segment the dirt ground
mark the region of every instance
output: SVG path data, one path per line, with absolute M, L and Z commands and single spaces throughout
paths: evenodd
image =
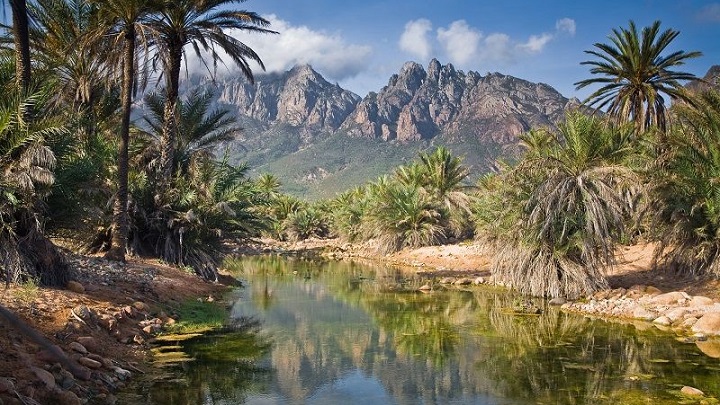
M 226 277 L 226 283 L 207 283 L 193 275 L 154 261 L 132 258 L 125 264 L 110 263 L 100 258 L 69 254 L 69 259 L 75 280 L 81 285 L 73 290 L 38 288 L 30 286 L 11 286 L 0 293 L 0 303 L 18 316 L 23 323 L 40 332 L 49 345 L 56 346 L 74 362 L 85 356 L 97 360 L 101 366 L 87 370 L 90 375 L 69 375 L 67 368 L 48 352 L 48 347 L 33 340 L 5 320 L 0 323 L 0 404 L 80 404 L 84 398 L 91 404 L 113 404 L 114 392 L 126 384 L 121 369 L 136 374 L 145 373 L 149 367 L 148 350 L 153 328 L 174 322 L 178 316 L 172 310 L 187 299 L 213 300 L 221 295 L 233 280 Z M 247 254 L 309 252 L 323 252 L 330 257 L 347 258 L 361 257 L 414 268 L 418 271 L 455 276 L 488 276 L 491 256 L 479 244 L 465 243 L 407 250 L 387 256 L 372 255 L 368 249 L 325 240 L 311 240 L 295 244 L 263 241 L 242 252 Z M 682 277 L 672 273 L 652 269 L 652 245 L 637 245 L 623 248 L 618 252 L 618 265 L 610 277 L 611 286 L 628 288 L 634 285 L 652 285 L 664 291 L 683 291 L 720 300 L 720 281 L 716 280 Z M 86 342 L 89 353 L 81 354 L 73 348 L 79 341 Z
M 82 288 L 75 287 L 76 292 L 64 289 L 37 288 L 30 285 L 11 286 L 0 293 L 0 303 L 14 313 L 25 324 L 38 331 L 52 345 L 56 346 L 72 361 L 80 361 L 79 357 L 88 357 L 102 363 L 101 367 L 93 368 L 94 363 L 82 368 L 90 372 L 88 380 L 76 375 L 68 375 L 68 367 L 59 363 L 57 356 L 50 355 L 47 347 L 33 340 L 2 318 L 0 330 L 0 404 L 78 404 L 85 398 L 92 404 L 112 404 L 114 400 L 113 392 L 123 387 L 125 378 L 115 367 L 138 374 L 147 370 L 147 351 L 152 334 L 142 330 L 153 322 L 174 322 L 173 308 L 188 299 L 207 299 L 221 295 L 226 288 L 223 284 L 205 282 L 193 275 L 157 262 L 132 258 L 126 264 L 110 263 L 100 258 L 73 256 L 70 260 L 75 280 L 79 281 Z M 83 355 L 73 348 L 81 340 L 90 353 Z

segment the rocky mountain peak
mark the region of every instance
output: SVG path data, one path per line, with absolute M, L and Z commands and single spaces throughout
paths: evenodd
M 416 62 L 405 63 L 398 74 L 392 76 L 387 85 L 378 94 L 370 94 L 361 101 L 353 112 L 340 127 L 350 135 L 388 140 L 411 141 L 432 138 L 440 134 L 451 136 L 458 135 L 462 131 L 471 131 L 473 136 L 502 144 L 514 143 L 517 136 L 535 126 L 551 126 L 563 116 L 568 100 L 549 86 L 530 82 L 497 73 L 488 74 L 485 78 L 476 72 L 465 73 L 457 70 L 451 64 L 443 65 L 434 58 L 429 64 L 427 71 Z
M 296 66 L 284 73 L 257 75 L 255 86 L 251 85 L 245 81 L 240 81 L 235 78 L 229 78 L 219 83 L 220 91 L 219 101 L 237 111 L 239 116 L 257 121 L 261 127 L 269 128 L 280 124 L 296 127 L 309 138 L 319 132 L 331 132 L 337 130 L 344 120 L 360 101 L 360 97 L 327 81 L 308 64 Z

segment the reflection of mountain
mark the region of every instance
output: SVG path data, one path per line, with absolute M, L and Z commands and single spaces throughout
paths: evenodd
M 254 366 L 272 370 L 271 374 L 246 372 L 252 364 L 234 364 L 236 371 L 243 380 L 231 397 L 252 403 L 313 404 L 444 404 L 448 403 L 511 404 L 537 403 L 558 404 L 619 404 L 632 403 L 675 404 L 679 401 L 667 387 L 690 384 L 717 396 L 720 392 L 720 384 L 713 369 L 718 361 L 701 355 L 694 345 L 683 345 L 665 334 L 640 333 L 631 327 L 588 320 L 550 310 L 541 317 L 514 316 L 501 310 L 512 306 L 513 297 L 507 294 L 475 290 L 464 292 L 436 292 L 430 295 L 386 291 L 403 282 L 402 275 L 391 269 L 381 269 L 376 273 L 365 267 L 347 263 L 320 264 L 276 259 L 247 259 L 242 262 L 243 276 L 250 280 L 250 284 L 232 310 L 236 316 L 256 315 L 262 323 L 262 333 L 246 343 L 261 342 L 266 334 L 273 342 L 272 350 L 262 360 L 245 355 L 236 358 L 255 358 Z M 212 364 L 189 365 L 193 371 L 199 366 L 206 378 L 205 389 L 209 391 L 228 384 L 211 381 L 232 381 L 233 366 L 213 370 Z M 273 303 L 265 308 L 252 295 L 265 293 L 265 280 L 273 295 Z M 231 355 L 244 346 L 239 344 L 234 349 L 221 348 Z M 220 365 L 234 365 L 221 359 Z

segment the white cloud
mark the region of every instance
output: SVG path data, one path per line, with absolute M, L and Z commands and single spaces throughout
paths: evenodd
M 494 33 L 487 36 L 482 42 L 482 46 L 479 50 L 478 56 L 481 62 L 488 63 L 486 62 L 495 63 L 508 64 L 513 62 L 516 58 L 513 49 L 511 45 L 512 41 L 510 37 L 506 34 L 500 33 Z
M 576 24 L 574 20 L 569 18 L 562 18 L 556 22 L 556 31 L 559 33 L 567 33 L 571 36 L 574 36 L 576 32 Z
M 372 50 L 371 46 L 355 44 L 349 44 L 338 34 L 329 34 L 321 31 L 317 31 L 305 26 L 294 26 L 274 15 L 266 17 L 271 23 L 270 28 L 280 34 L 266 34 L 231 31 L 229 33 L 247 45 L 259 55 L 266 68 L 267 72 L 280 72 L 288 70 L 297 64 L 310 64 L 328 79 L 335 80 L 342 80 L 355 76 L 367 68 L 368 60 Z M 191 51 L 187 51 L 190 72 L 206 71 Z M 217 51 L 230 69 L 232 73 L 237 71 L 232 62 L 223 52 Z M 257 66 L 252 70 L 256 73 L 260 73 L 261 69 Z
M 720 3 L 712 3 L 703 7 L 698 14 L 698 17 L 700 20 L 714 22 L 720 22 Z
M 479 43 L 482 37 L 482 33 L 471 28 L 465 20 L 459 20 L 452 23 L 447 29 L 441 28 L 437 29 L 437 40 L 441 43 L 452 62 L 461 65 L 466 63 L 472 59 L 477 53 Z
M 518 45 L 519 49 L 526 51 L 532 54 L 541 52 L 546 45 L 554 38 L 554 35 L 545 33 L 540 35 L 531 35 L 527 42 Z
M 422 61 L 428 60 L 432 52 L 432 47 L 427 34 L 432 30 L 432 25 L 430 21 L 425 19 L 417 19 L 419 20 L 410 21 L 405 24 L 405 28 L 400 38 L 399 43 L 400 49 L 413 55 L 414 56 L 421 58 Z

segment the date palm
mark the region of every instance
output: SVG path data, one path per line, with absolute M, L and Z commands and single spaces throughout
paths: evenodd
M 720 194 L 717 189 L 720 176 L 720 93 L 713 89 L 699 96 L 695 108 L 685 105 L 677 109 L 678 123 L 667 135 L 671 146 L 660 156 L 658 168 L 654 173 L 652 184 L 655 220 L 653 228 L 659 230 L 660 244 L 655 257 L 663 260 L 668 267 L 690 274 L 720 276 Z
M 630 21 L 629 28 L 614 29 L 609 37 L 611 44 L 594 43 L 595 50 L 587 50 L 586 53 L 599 59 L 580 63 L 591 67 L 590 73 L 598 76 L 575 83 L 577 90 L 597 84 L 602 86 L 587 97 L 585 103 L 600 109 L 606 108 L 609 115 L 618 122 L 630 121 L 635 123 L 637 131 L 641 132 L 655 126 L 663 132 L 667 129 L 668 114 L 664 94 L 672 100 L 690 101 L 681 82 L 696 80 L 695 76 L 689 73 L 674 71 L 673 68 L 684 64 L 686 60 L 702 56 L 700 51 L 687 52 L 680 50 L 664 54 L 680 32 L 670 29 L 660 32 L 660 21 L 655 21 L 651 26 L 643 28 L 639 34 L 634 22 Z
M 513 237 L 500 241 L 501 251 L 494 266 L 495 273 L 526 294 L 575 297 L 608 286 L 603 273 L 613 263 L 615 242 L 622 233 L 624 223 L 630 215 L 632 199 L 628 198 L 633 192 L 638 179 L 627 163 L 633 152 L 633 131 L 629 129 L 609 127 L 597 118 L 576 114 L 568 116 L 566 122 L 559 124 L 559 134 L 537 131 L 522 136 L 526 144 L 541 146 L 540 150 L 530 150 L 527 157 L 513 170 L 512 183 L 521 191 L 514 194 L 514 210 L 522 213 L 514 216 L 520 220 L 508 231 Z
M 28 97 L 13 97 L 12 95 L 3 99 L 0 105 L 0 261 L 7 281 L 18 281 L 32 277 L 47 285 L 63 285 L 68 279 L 67 268 L 62 258 L 51 243 L 42 235 L 42 224 L 41 205 L 54 181 L 53 170 L 56 162 L 54 154 L 45 143 L 46 138 L 58 137 L 63 129 L 49 124 L 40 114 L 42 97 L 35 95 Z M 28 109 L 32 109 L 38 113 L 34 120 L 28 122 L 24 118 Z
M 110 43 L 123 50 L 114 58 L 112 53 L 108 54 L 110 64 L 119 67 L 122 86 L 121 95 L 122 115 L 117 163 L 118 187 L 117 196 L 115 200 L 112 239 L 110 250 L 105 254 L 108 259 L 124 261 L 127 244 L 129 226 L 128 207 L 128 175 L 130 119 L 133 94 L 137 87 L 137 75 L 145 71 L 136 69 L 139 59 L 136 53 L 138 47 L 143 54 L 147 55 L 151 34 L 147 24 L 147 18 L 157 11 L 159 6 L 158 2 L 153 0 L 93 0 L 98 7 L 99 17 L 101 28 L 98 32 L 104 37 L 109 38 Z
M 18 88 L 27 93 L 30 86 L 31 76 L 31 66 L 28 11 L 26 0 L 9 0 L 13 16 L 13 21 L 12 28 L 14 43 L 14 49 L 16 57 L 16 83 Z
M 185 47 L 191 45 L 195 53 L 213 75 L 221 58 L 218 50 L 223 50 L 232 61 L 248 79 L 253 80 L 253 76 L 249 61 L 256 61 L 263 70 L 265 66 L 256 52 L 232 35 L 229 31 L 242 32 L 276 33 L 266 28 L 271 23 L 254 12 L 228 8 L 245 0 L 176 0 L 166 1 L 163 8 L 153 19 L 152 24 L 156 37 L 155 43 L 157 55 L 156 60 L 162 65 L 162 74 L 165 80 L 165 90 L 167 98 L 163 130 L 163 144 L 160 167 L 161 183 L 165 188 L 169 185 L 173 171 L 173 160 L 176 134 L 178 130 L 175 115 L 178 97 L 181 68 Z M 205 58 L 208 54 L 212 62 L 212 70 L 208 65 Z

